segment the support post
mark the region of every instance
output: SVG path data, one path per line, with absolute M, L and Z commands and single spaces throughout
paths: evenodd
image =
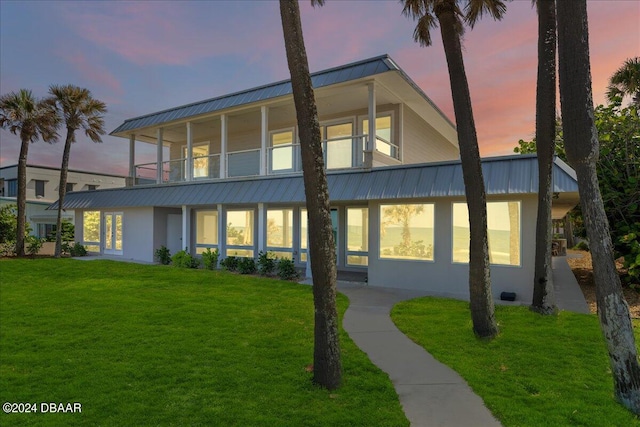
M 186 123 L 187 145 L 187 153 L 185 177 L 186 181 L 193 181 L 193 138 L 192 125 L 191 121 Z
M 368 139 L 366 143 L 365 156 L 365 162 L 364 166 L 367 168 L 372 168 L 373 164 L 373 153 L 375 149 L 376 137 L 376 114 L 377 116 L 376 107 L 376 103 L 375 82 L 368 83 Z
M 136 183 L 136 179 L 135 156 L 135 134 L 131 134 L 129 140 L 129 179 L 128 186 L 134 186 Z
M 163 129 L 159 128 L 157 131 L 157 176 L 156 180 L 158 185 L 163 183 Z
M 265 225 L 266 219 L 265 220 L 266 214 L 265 207 L 264 203 L 258 203 L 258 242 L 257 240 L 258 246 L 258 252 L 265 251 L 265 241 L 266 229 Z
M 268 108 L 265 106 L 261 106 L 261 142 L 260 165 L 260 175 L 266 175 L 267 171 L 267 163 L 266 159 L 267 155 L 268 139 Z
M 227 178 L 227 145 L 228 131 L 227 127 L 228 123 L 227 114 L 222 114 L 220 118 L 221 120 L 221 144 L 220 163 L 219 178 Z
M 183 204 L 182 209 L 182 244 L 183 248 L 182 249 L 186 248 L 187 252 L 191 253 L 191 244 L 190 240 L 191 226 L 191 210 L 192 209 Z

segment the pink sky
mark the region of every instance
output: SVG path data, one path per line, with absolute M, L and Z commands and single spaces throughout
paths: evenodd
M 108 103 L 106 125 L 108 133 L 128 118 L 288 78 L 278 5 L 276 1 L 208 2 L 135 2 L 2 2 L 0 6 L 0 90 L 2 94 L 22 88 L 32 89 L 37 96 L 45 96 L 49 85 L 70 83 L 89 88 L 95 97 Z M 535 97 L 537 18 L 529 0 L 519 0 L 508 4 L 507 14 L 501 22 L 494 22 L 486 18 L 465 35 L 464 52 L 481 152 L 484 156 L 510 154 L 519 139 L 532 139 L 535 126 Z M 388 53 L 441 109 L 453 121 L 453 111 L 446 63 L 438 30 L 433 33 L 433 46 L 424 49 L 412 40 L 414 23 L 401 15 L 401 5 L 395 1 L 328 1 L 324 7 L 312 9 L 307 1 L 302 2 L 303 26 L 311 69 L 315 71 Z M 588 1 L 594 103 L 603 103 L 608 77 L 628 58 L 640 55 L 640 0 Z M 126 174 L 128 158 L 128 140 L 105 136 L 103 144 L 94 144 L 81 136 L 71 151 L 71 168 Z M 59 167 L 63 143 L 49 145 L 39 142 L 30 151 L 29 163 Z M 16 164 L 19 148 L 19 139 L 3 130 L 0 134 L 0 166 Z M 154 160 L 155 147 L 138 143 L 136 163 Z

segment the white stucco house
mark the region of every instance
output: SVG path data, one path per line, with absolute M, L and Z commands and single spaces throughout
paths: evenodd
M 52 203 L 58 200 L 58 189 L 60 177 L 60 168 L 28 164 L 26 170 L 26 218 L 31 228 L 31 234 L 40 238 L 45 238 L 54 230 L 57 220 L 57 211 L 46 210 Z M 67 183 L 67 191 L 91 191 L 99 189 L 124 187 L 126 183 L 126 177 L 116 175 L 69 169 Z M 17 203 L 17 188 L 18 164 L 0 168 L 0 205 L 13 204 Z M 62 217 L 64 221 L 75 222 L 74 211 L 63 211 Z
M 231 255 L 255 257 L 261 251 L 273 251 L 277 256 L 292 258 L 298 267 L 305 267 L 307 260 L 307 221 L 295 111 L 290 82 L 283 81 L 127 120 L 110 134 L 130 140 L 129 188 L 74 192 L 68 195 L 63 208 L 76 211 L 76 238 L 96 252 L 129 259 L 153 261 L 154 250 L 165 244 L 173 253 L 186 247 L 192 254 L 216 247 L 223 258 Z M 429 290 L 460 297 L 468 296 L 468 219 L 455 126 L 389 56 L 384 55 L 312 74 L 321 124 L 339 270 L 366 273 L 369 285 Z M 510 156 L 483 160 L 484 177 L 487 188 L 493 295 L 509 290 L 530 298 L 534 269 L 537 175 L 536 156 Z M 575 173 L 559 159 L 554 166 L 554 217 L 562 218 L 578 201 Z M 135 142 L 157 145 L 157 160 L 149 164 L 135 164 Z

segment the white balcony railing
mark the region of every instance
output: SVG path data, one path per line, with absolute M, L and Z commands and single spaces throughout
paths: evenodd
M 194 157 L 191 161 L 192 179 L 197 180 L 217 179 L 231 177 L 258 176 L 261 172 L 261 149 L 244 150 L 226 153 L 226 175 L 221 177 L 220 154 Z M 334 138 L 322 141 L 324 161 L 326 169 L 342 169 L 363 167 L 364 161 L 364 151 L 368 135 L 354 135 Z M 267 174 L 296 173 L 302 171 L 301 150 L 299 144 L 286 144 L 267 148 L 265 157 Z M 183 182 L 187 180 L 188 159 L 182 158 L 162 162 L 162 183 Z M 136 165 L 136 185 L 155 184 L 157 179 L 157 162 Z M 386 155 L 398 159 L 399 147 L 377 136 L 376 150 Z

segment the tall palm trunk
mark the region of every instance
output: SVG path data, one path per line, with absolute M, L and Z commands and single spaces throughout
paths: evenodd
M 556 123 L 556 25 L 555 0 L 537 0 L 538 18 L 538 60 L 536 106 L 536 137 L 538 168 L 539 173 L 538 206 L 536 228 L 536 246 L 533 300 L 531 306 L 532 310 L 544 314 L 553 314 L 557 313 L 552 275 L 552 255 L 551 250 L 552 228 L 551 206 L 552 202 L 552 170 L 555 145 Z
M 328 186 L 324 166 L 320 129 L 301 25 L 299 6 L 297 0 L 280 0 L 280 8 L 288 65 L 290 73 L 299 130 L 304 183 L 308 216 L 310 261 L 313 278 L 313 291 L 315 311 L 314 344 L 314 382 L 329 389 L 335 389 L 340 385 L 341 377 L 340 351 L 338 337 L 338 319 L 336 305 L 336 256 L 331 221 Z
M 18 164 L 17 203 L 17 218 L 16 241 L 16 255 L 22 258 L 25 254 L 26 213 L 26 181 L 27 159 L 30 142 L 28 138 L 21 134 L 21 146 Z
M 437 14 L 448 65 L 458 136 L 470 225 L 469 283 L 470 295 L 470 306 L 474 332 L 481 338 L 492 338 L 499 332 L 494 313 L 494 306 L 491 289 L 487 229 L 486 197 L 476 132 L 471 103 L 469 88 L 466 76 L 459 33 L 455 32 L 454 2 L 450 1 L 450 7 L 441 7 Z
M 62 209 L 66 192 L 67 178 L 71 144 L 73 139 L 74 130 L 68 128 L 65 143 L 60 173 L 59 190 L 59 196 L 57 212 L 57 217 L 56 240 L 54 256 L 58 259 L 61 255 L 62 233 Z
M 588 38 L 588 28 L 586 0 L 558 1 L 557 7 L 560 91 L 565 146 L 568 159 L 577 174 L 582 211 L 591 250 L 599 318 L 602 331 L 606 341 L 614 383 L 614 393 L 617 399 L 634 413 L 640 416 L 640 369 L 629 311 L 623 296 L 620 281 L 613 258 L 613 248 L 596 172 L 596 165 L 599 154 L 599 142 L 594 120 Z

